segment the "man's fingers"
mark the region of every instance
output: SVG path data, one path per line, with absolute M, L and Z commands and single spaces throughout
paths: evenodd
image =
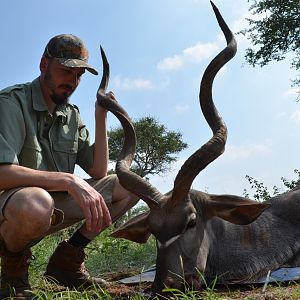
M 100 200 L 97 204 L 97 206 L 95 206 L 95 213 L 96 213 L 98 217 L 95 221 L 95 231 L 100 232 L 102 228 L 103 220 L 103 214 L 101 204 L 101 198 Z
M 91 214 L 91 230 L 96 232 L 100 232 L 103 227 L 107 227 L 107 226 L 111 225 L 111 220 L 110 213 L 104 200 L 102 196 L 99 193 L 99 199 L 91 204 L 90 210 Z
M 102 219 L 102 215 L 101 210 L 99 213 L 98 205 L 96 203 L 92 203 L 91 208 L 90 207 L 92 217 L 91 224 L 91 230 L 94 231 L 99 231 L 98 225 L 99 221 L 100 220 Z
M 117 101 L 115 94 L 111 91 L 109 91 L 106 95 L 112 100 Z
M 111 216 L 107 206 L 103 198 L 102 198 L 103 200 L 101 202 L 103 219 L 103 223 L 107 226 L 110 226 L 112 223 Z
M 112 220 L 109 211 L 106 215 L 105 213 L 105 217 L 103 217 L 103 222 L 106 226 L 107 227 L 111 225 L 112 224 Z
M 97 232 L 99 233 L 102 229 L 112 224 L 111 220 L 110 213 L 108 209 L 104 199 L 103 199 L 102 195 L 93 188 L 87 184 L 87 188 L 84 193 L 77 193 L 74 197 L 80 206 L 82 210 L 84 218 L 86 222 L 86 228 L 88 231 Z
M 84 217 L 86 221 L 86 224 L 87 230 L 91 231 L 91 222 L 92 224 L 91 219 L 92 217 L 89 206 L 88 208 L 84 208 Z

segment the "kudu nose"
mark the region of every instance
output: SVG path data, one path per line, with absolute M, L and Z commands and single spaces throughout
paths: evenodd
M 184 279 L 179 277 L 179 276 L 169 276 L 165 279 L 165 283 L 164 281 L 166 287 L 169 288 L 181 290 L 184 288 Z
M 203 289 L 203 281 L 201 277 L 197 274 L 192 274 L 190 275 L 186 275 L 185 278 L 185 282 L 186 288 L 188 288 L 192 290 L 196 290 L 199 291 Z
M 199 291 L 202 290 L 202 281 L 199 275 L 195 274 L 191 274 L 189 275 L 185 275 L 184 279 L 179 277 L 180 276 L 168 276 L 165 281 L 165 286 L 168 288 L 175 289 L 183 291 L 184 290 L 195 290 Z

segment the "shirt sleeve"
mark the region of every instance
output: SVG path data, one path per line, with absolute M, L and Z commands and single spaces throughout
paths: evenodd
M 25 125 L 23 116 L 22 111 L 19 105 L 14 102 L 13 100 L 6 96 L 0 95 L 0 163 L 8 163 L 19 164 L 18 157 L 21 151 L 25 138 Z

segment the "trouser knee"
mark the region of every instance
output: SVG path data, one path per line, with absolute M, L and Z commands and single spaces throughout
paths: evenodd
M 51 218 L 54 208 L 54 203 L 53 199 L 49 193 L 43 189 L 34 187 L 25 188 L 16 192 L 16 193 L 12 195 L 5 207 L 4 214 L 6 221 L 19 227 L 19 231 L 32 231 L 36 233 L 33 235 L 40 235 L 43 231 L 48 230 L 51 222 Z

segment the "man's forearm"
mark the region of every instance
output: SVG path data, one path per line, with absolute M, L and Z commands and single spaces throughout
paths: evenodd
M 36 170 L 21 166 L 12 164 L 0 164 L 0 190 L 4 190 L 24 186 L 34 186 L 43 188 L 49 191 L 68 191 L 68 187 L 72 179 L 72 174 L 66 173 L 56 172 L 42 171 Z
M 108 167 L 108 144 L 107 137 L 106 118 L 107 112 L 103 109 L 99 107 L 96 107 L 96 111 L 95 118 L 96 116 L 95 124 L 96 122 L 95 133 L 94 156 L 93 167 L 90 169 L 89 174 L 92 178 L 101 178 L 107 175 Z
M 83 179 L 78 176 L 69 173 L 57 172 L 40 171 L 12 164 L 2 164 L 0 167 L 0 190 L 3 190 L 20 187 L 39 187 L 49 191 L 66 191 L 74 199 L 81 209 L 83 217 L 86 221 L 86 231 L 99 232 L 102 227 L 102 225 L 107 226 L 111 224 L 111 219 L 109 211 L 101 194 L 99 193 Z

